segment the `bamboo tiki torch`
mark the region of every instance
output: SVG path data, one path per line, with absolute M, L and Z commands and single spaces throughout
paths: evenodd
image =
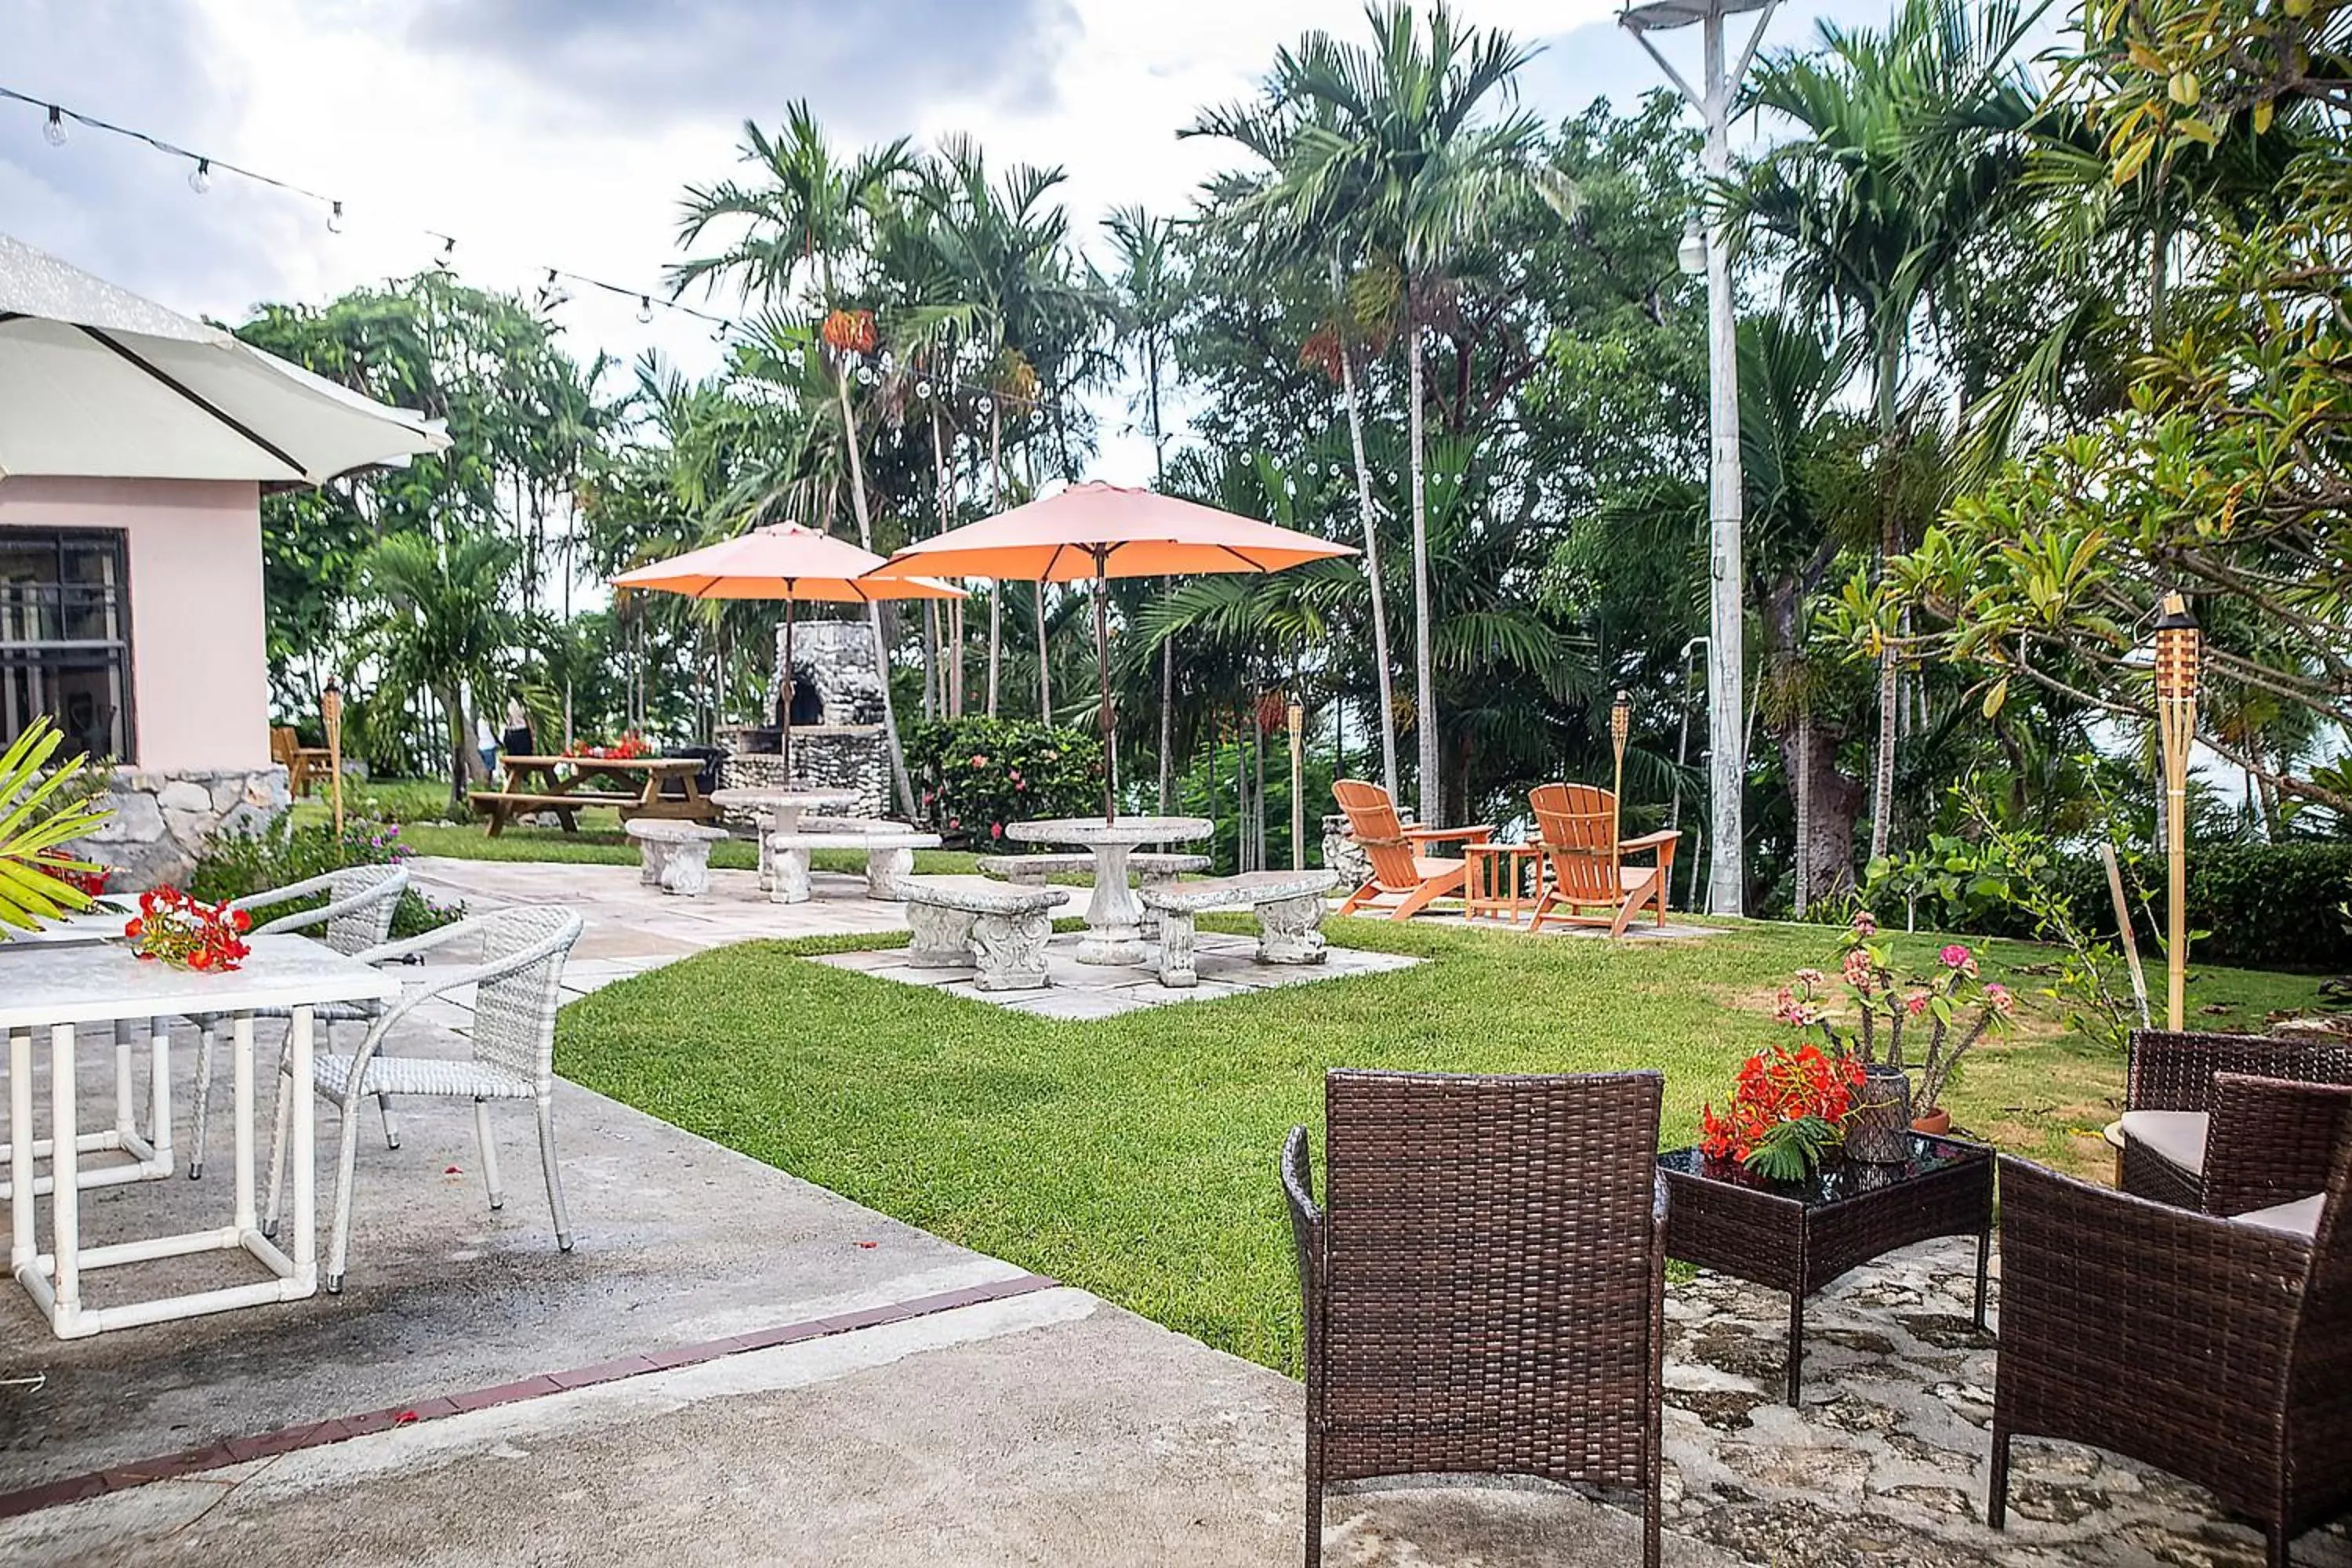
M 2156 629 L 2155 686 L 2168 814 L 2167 849 L 2168 876 L 2168 1028 L 2178 1033 L 2183 1026 L 2185 975 L 2188 944 L 2186 905 L 2186 778 L 2194 737 L 2200 634 L 2183 595 L 2176 591 L 2166 594 Z
M 321 693 L 321 711 L 329 759 L 331 809 L 335 834 L 340 840 L 344 824 L 341 760 L 342 695 L 338 684 L 331 679 Z
M 1610 829 L 1612 850 L 1612 886 L 1622 890 L 1622 881 L 1619 847 L 1622 838 L 1622 791 L 1624 755 L 1630 732 L 1631 705 L 1629 693 L 1622 689 L 1617 692 L 1610 714 L 1609 728 L 1614 760 Z

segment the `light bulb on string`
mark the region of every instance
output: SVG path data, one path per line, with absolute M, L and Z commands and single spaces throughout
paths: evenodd
M 196 195 L 203 195 L 209 192 L 212 183 L 209 159 L 199 158 L 188 178 L 189 188 Z
M 918 382 L 915 391 L 917 399 L 920 401 L 929 401 L 932 395 L 932 386 L 928 381 Z
M 326 221 L 326 227 L 330 233 L 341 234 L 343 226 L 343 204 L 339 199 L 331 203 L 331 212 Z
M 653 320 L 653 308 L 649 295 L 640 295 L 640 307 L 635 317 L 638 323 L 642 325 L 650 324 Z
M 61 108 L 57 105 L 49 105 L 47 110 L 47 120 L 43 131 L 44 139 L 51 147 L 63 147 L 68 141 L 68 132 Z

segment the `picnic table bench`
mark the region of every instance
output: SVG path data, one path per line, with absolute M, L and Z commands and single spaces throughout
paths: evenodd
M 1326 945 L 1320 930 L 1328 895 L 1339 883 L 1336 870 L 1252 871 L 1233 877 L 1142 889 L 1139 898 L 1145 908 L 1160 915 L 1160 983 L 1165 987 L 1186 988 L 1197 985 L 1196 922 L 1198 914 L 1208 910 L 1254 908 L 1261 929 L 1256 960 L 1266 964 L 1315 964 L 1326 962 Z
M 504 790 L 473 790 L 468 796 L 475 810 L 488 818 L 489 837 L 497 837 L 514 816 L 539 811 L 553 812 L 565 833 L 577 833 L 577 812 L 587 805 L 614 807 L 625 823 L 639 816 L 703 822 L 713 820 L 718 810 L 699 790 L 698 776 L 705 764 L 698 758 L 614 758 L 510 755 L 500 759 L 509 783 Z M 672 784 L 681 786 L 678 795 L 667 793 Z

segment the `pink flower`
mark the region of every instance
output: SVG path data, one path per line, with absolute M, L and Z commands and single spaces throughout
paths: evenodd
M 1964 945 L 1954 943 L 1946 946 L 1939 951 L 1938 959 L 1946 967 L 1957 970 L 1964 968 L 1969 963 L 1971 955 L 1969 949 Z
M 1988 1005 L 1999 1015 L 2007 1016 L 2013 1011 L 2015 1004 L 2013 995 L 2004 984 L 1997 982 L 1988 984 L 1984 989 L 1984 996 Z
M 1874 915 L 1867 911 L 1858 911 L 1853 918 L 1853 929 L 1856 935 L 1865 939 L 1876 935 L 1878 931 L 1878 926 Z
M 973 754 L 970 760 L 970 766 L 974 769 L 983 768 L 988 764 L 989 759 L 985 754 Z
M 1930 1005 L 1929 997 L 1924 993 L 1915 993 L 1906 1000 L 1905 1005 L 1910 1015 L 1916 1017 L 1925 1014 Z
M 992 823 L 990 830 L 992 838 L 1001 837 L 1003 834 L 1003 823 Z
M 1857 949 L 1848 952 L 1843 962 L 1843 979 L 1858 993 L 1865 996 L 1872 994 L 1875 988 L 1875 967 L 1870 956 L 1866 952 Z
M 1825 983 L 1826 977 L 1821 970 L 1811 968 L 1801 968 L 1795 972 L 1794 978 L 1799 984 L 1809 988 L 1817 988 Z

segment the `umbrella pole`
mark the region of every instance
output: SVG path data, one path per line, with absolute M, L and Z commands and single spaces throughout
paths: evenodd
M 1110 763 L 1113 737 L 1113 726 L 1108 682 L 1108 658 L 1106 555 L 1097 552 L 1094 582 L 1095 626 L 1097 647 L 1098 688 L 1098 719 L 1103 748 L 1105 823 L 1115 821 L 1114 793 Z
M 783 788 L 789 790 L 793 787 L 793 714 L 795 692 L 795 669 L 793 653 L 794 605 L 788 582 L 785 602 L 783 667 L 782 682 L 781 742 Z

